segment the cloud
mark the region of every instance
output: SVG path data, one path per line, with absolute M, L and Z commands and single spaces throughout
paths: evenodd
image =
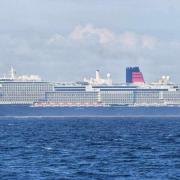
M 152 35 L 143 33 L 143 34 L 128 31 L 119 33 L 113 31 L 107 28 L 100 28 L 89 24 L 83 26 L 81 25 L 75 26 L 68 34 L 64 35 L 60 33 L 41 35 L 43 34 L 35 34 L 20 36 L 9 34 L 0 34 L 0 45 L 1 63 L 0 70 L 2 70 L 13 65 L 22 73 L 34 73 L 36 72 L 46 79 L 61 81 L 78 80 L 83 79 L 84 75 L 91 76 L 94 71 L 98 68 L 102 69 L 105 72 L 111 72 L 114 80 L 119 82 L 124 80 L 124 68 L 127 66 L 139 65 L 146 71 L 145 78 L 150 81 L 158 77 L 163 74 L 169 74 L 173 71 L 178 74 L 177 64 L 179 64 L 180 48 L 180 42 L 176 40 L 169 40 L 161 39 Z M 177 80 L 180 77 L 176 76 Z
M 49 38 L 47 43 L 50 44 L 57 44 L 61 43 L 65 41 L 65 38 L 60 34 L 57 34 L 53 35 L 53 36 Z
M 138 65 L 145 69 L 147 73 L 147 79 L 154 79 L 164 74 L 172 74 L 172 71 L 176 72 L 175 68 L 179 61 L 178 54 L 180 57 L 180 42 L 178 41 L 161 39 L 152 35 L 143 33 L 143 34 L 128 31 L 126 32 L 116 33 L 109 29 L 105 28 L 99 28 L 89 24 L 84 26 L 80 25 L 76 26 L 67 36 L 62 36 L 61 34 L 57 34 L 53 36 L 48 40 L 51 41 L 51 46 L 54 47 L 59 43 L 59 49 L 65 58 L 66 59 L 72 59 L 68 62 L 75 66 L 79 66 L 82 70 L 85 68 L 85 73 L 88 73 L 89 69 L 95 69 L 100 67 L 108 71 L 114 71 L 116 76 L 119 72 L 117 66 L 124 68 L 131 65 Z M 108 69 L 111 67 L 113 69 Z M 120 74 L 123 76 L 125 74 Z
M 120 34 L 119 40 L 120 38 L 120 43 L 126 48 L 134 48 L 138 46 L 138 40 L 139 42 L 138 36 L 134 33 L 130 32 L 127 32 L 123 33 L 121 36 Z
M 150 49 L 154 48 L 157 44 L 158 43 L 156 38 L 152 36 L 148 35 L 144 35 L 137 34 L 133 32 L 126 32 L 119 34 L 117 34 L 106 28 L 97 28 L 90 24 L 83 26 L 79 25 L 75 27 L 73 31 L 69 34 L 69 38 L 77 42 L 84 42 L 88 43 L 87 40 L 93 39 L 93 38 L 97 40 L 101 46 L 102 45 L 117 44 L 123 47 L 131 49 L 136 48 L 141 48 Z
M 88 37 L 94 36 L 98 38 L 98 42 L 101 44 L 105 44 L 110 43 L 115 40 L 115 36 L 114 36 L 113 32 L 112 32 L 109 30 L 105 28 L 96 28 L 89 24 L 85 26 L 84 27 L 80 25 L 76 26 L 74 30 L 70 33 L 69 37 L 74 40 L 77 41 L 82 41 Z
M 144 48 L 153 49 L 158 43 L 158 42 L 157 38 L 147 35 L 143 35 L 142 38 L 142 47 Z

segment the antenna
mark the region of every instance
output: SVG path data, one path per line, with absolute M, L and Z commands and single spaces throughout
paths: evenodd
M 15 71 L 13 67 L 11 66 L 11 67 L 10 73 L 11 79 L 15 79 L 16 72 Z

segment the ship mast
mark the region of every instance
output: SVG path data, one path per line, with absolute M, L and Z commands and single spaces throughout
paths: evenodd
M 11 78 L 11 79 L 15 79 L 16 73 L 13 67 L 11 66 L 10 74 Z

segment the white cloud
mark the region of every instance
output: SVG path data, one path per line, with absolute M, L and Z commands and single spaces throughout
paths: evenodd
M 114 42 L 115 37 L 113 33 L 109 30 L 105 28 L 96 28 L 89 24 L 89 25 L 84 26 L 84 27 L 80 25 L 75 27 L 75 29 L 70 33 L 69 37 L 74 40 L 78 41 L 82 41 L 82 40 L 87 38 L 88 37 L 93 36 L 93 35 L 97 37 L 100 44 L 104 44 L 111 43 L 113 40 Z
M 143 35 L 142 38 L 142 46 L 143 48 L 147 48 L 151 49 L 155 47 L 156 46 L 158 42 L 157 38 L 147 35 Z
M 54 35 L 48 39 L 48 44 L 56 44 L 61 43 L 66 39 L 60 34 L 56 34 Z
M 33 73 L 38 72 L 46 79 L 67 80 L 78 80 L 84 77 L 84 75 L 91 76 L 94 71 L 99 68 L 112 73 L 113 79 L 122 77 L 121 82 L 124 78 L 124 69 L 126 66 L 139 65 L 145 69 L 146 73 L 145 77 L 152 80 L 160 76 L 160 73 L 165 74 L 175 70 L 179 62 L 180 52 L 180 42 L 176 40 L 163 40 L 148 34 L 140 34 L 133 32 L 128 32 L 116 33 L 106 28 L 99 28 L 92 25 L 87 25 L 83 26 L 79 25 L 74 28 L 68 35 L 62 35 L 61 33 L 51 34 L 41 36 L 41 34 L 22 37 L 7 35 L 0 35 L 0 51 L 1 57 L 0 61 L 2 65 L 0 70 L 7 66 L 13 65 L 21 70 L 26 70 Z M 161 65 L 161 71 L 158 69 Z M 167 68 L 168 66 L 172 68 Z
M 97 38 L 98 42 L 102 45 L 114 44 L 118 45 L 117 44 L 125 48 L 131 49 L 138 48 L 152 49 L 153 48 L 157 45 L 158 42 L 156 38 L 152 36 L 148 35 L 143 35 L 132 32 L 126 32 L 119 34 L 117 34 L 106 28 L 97 28 L 92 25 L 89 24 L 84 26 L 79 25 L 75 27 L 73 31 L 69 34 L 69 38 L 75 41 L 79 42 L 83 42 L 88 43 L 87 39 L 89 40 L 93 40 L 94 37 Z M 61 39 L 63 39 L 60 34 Z
M 120 35 L 120 44 L 121 42 L 123 46 L 127 48 L 134 48 L 138 46 L 138 41 L 139 41 L 138 37 L 135 33 L 131 32 L 126 32 Z

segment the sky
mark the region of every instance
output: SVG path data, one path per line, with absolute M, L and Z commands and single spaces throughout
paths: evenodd
M 180 0 L 0 0 L 0 75 L 4 74 L 13 66 L 16 70 L 18 74 L 39 74 L 43 79 L 51 81 L 76 81 L 83 80 L 84 77 L 90 77 L 94 76 L 95 70 L 100 69 L 102 76 L 106 76 L 107 73 L 111 73 L 114 82 L 125 82 L 125 67 L 130 66 L 140 66 L 146 81 L 150 82 L 158 80 L 163 75 L 170 75 L 173 82 L 180 82 L 179 70 L 180 62 Z

